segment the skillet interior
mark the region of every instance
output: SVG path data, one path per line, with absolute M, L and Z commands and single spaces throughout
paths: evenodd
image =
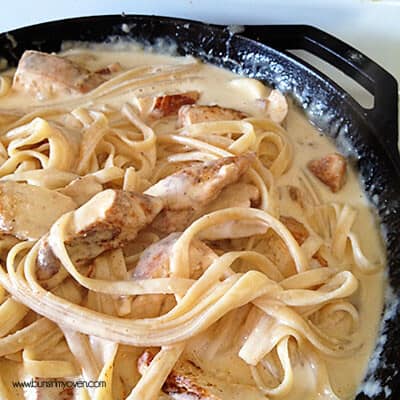
M 128 16 L 122 15 L 81 18 L 48 23 L 20 29 L 0 35 L 0 56 L 6 58 L 10 65 L 15 65 L 25 49 L 35 49 L 45 51 L 59 51 L 62 42 L 66 40 L 77 40 L 99 42 L 114 40 L 118 37 L 134 39 L 156 47 L 160 40 L 175 45 L 179 54 L 190 54 L 238 73 L 254 77 L 287 93 L 303 108 L 315 125 L 335 140 L 339 149 L 344 152 L 359 170 L 363 187 L 380 218 L 382 234 L 386 243 L 389 286 L 386 293 L 385 309 L 382 319 L 378 342 L 363 385 L 356 399 L 397 399 L 400 391 L 400 379 L 397 375 L 400 363 L 396 350 L 400 348 L 400 162 L 397 149 L 397 85 L 393 78 L 365 56 L 345 44 L 317 29 L 305 26 L 270 27 L 266 26 L 246 27 L 241 34 L 234 34 L 235 29 L 219 27 L 186 20 L 149 16 Z M 324 58 L 354 78 L 375 95 L 375 108 L 369 111 L 364 109 L 336 84 L 308 65 L 284 51 L 290 48 L 307 49 Z M 270 44 L 270 47 L 251 39 L 258 39 Z

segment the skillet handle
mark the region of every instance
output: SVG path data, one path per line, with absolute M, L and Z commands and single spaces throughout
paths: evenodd
M 247 25 L 242 35 L 250 39 L 253 39 L 281 51 L 298 49 L 306 50 L 337 68 L 357 82 L 374 96 L 374 105 L 373 109 L 367 109 L 355 102 L 359 112 L 367 119 L 375 134 L 394 163 L 400 169 L 400 158 L 398 148 L 398 86 L 394 77 L 373 61 L 349 45 L 322 30 L 306 25 L 277 25 L 273 26 L 255 25 Z

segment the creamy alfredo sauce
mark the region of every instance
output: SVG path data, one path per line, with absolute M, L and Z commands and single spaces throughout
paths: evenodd
M 354 297 L 353 303 L 357 307 L 360 317 L 360 327 L 358 333 L 362 345 L 355 355 L 344 359 L 326 359 L 331 383 L 338 396 L 343 399 L 350 399 L 354 397 L 356 390 L 363 377 L 374 345 L 383 304 L 384 281 L 382 272 L 367 276 L 356 269 L 352 271 L 359 281 L 359 288 Z M 195 89 L 202 93 L 198 104 L 215 104 L 240 110 L 255 116 L 262 116 L 262 111 L 254 106 L 254 100 L 268 94 L 269 90 L 255 80 L 247 80 L 245 85 L 231 82 L 239 77 L 226 70 L 204 64 L 196 73 L 196 78 L 181 81 L 174 87 L 177 93 Z M 348 170 L 347 183 L 338 193 L 332 193 L 329 188 L 313 179 L 318 186 L 319 194 L 324 201 L 345 202 L 358 210 L 358 216 L 352 230 L 358 235 L 364 254 L 372 261 L 384 262 L 383 248 L 376 221 L 369 204 L 361 189 L 356 172 L 350 166 Z M 294 146 L 293 167 L 277 181 L 278 185 L 292 183 L 296 169 L 305 169 L 308 161 L 336 151 L 334 144 L 311 125 L 300 110 L 291 104 L 285 126 Z M 192 58 L 175 57 L 147 52 L 122 46 L 113 48 L 96 46 L 92 48 L 73 48 L 64 52 L 65 56 L 84 65 L 93 70 L 118 61 L 124 69 L 146 64 L 172 64 L 192 62 Z M 242 360 L 233 354 L 218 357 L 207 363 L 203 361 L 202 367 L 208 371 L 205 381 L 215 385 L 228 393 L 231 399 L 257 400 L 266 398 L 254 389 L 251 377 Z M 310 398 L 310 390 L 314 381 L 312 368 L 302 368 L 299 364 L 295 369 L 295 388 L 286 398 L 290 400 Z M 16 94 L 12 94 L 0 99 L 0 107 L 11 108 L 17 105 L 20 109 L 25 104 L 36 102 L 40 105 L 40 100 Z M 130 99 L 130 94 L 126 93 L 115 99 L 105 97 L 100 101 L 117 107 Z M 236 377 L 244 384 L 239 391 L 235 386 L 222 383 Z M 326 398 L 322 390 L 318 398 Z M 331 329 L 339 326 L 334 322 Z M 151 91 L 157 88 L 147 88 Z

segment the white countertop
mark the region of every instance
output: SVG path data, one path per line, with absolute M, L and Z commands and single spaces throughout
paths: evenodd
M 107 0 L 36 0 L 33 6 L 30 0 L 13 0 L 12 7 L 2 7 L 0 22 L 0 32 L 45 21 L 88 15 L 113 14 L 154 14 L 179 17 L 223 24 L 309 24 L 320 28 L 347 42 L 377 62 L 396 77 L 400 83 L 400 0 L 228 0 L 224 1 L 206 0 L 115 0 L 111 1 Z M 344 82 L 344 88 L 350 89 Z

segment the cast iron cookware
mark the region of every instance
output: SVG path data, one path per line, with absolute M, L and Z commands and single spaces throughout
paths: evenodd
M 80 18 L 51 22 L 18 29 L 0 35 L 0 55 L 14 67 L 25 49 L 35 49 L 48 52 L 59 51 L 63 40 L 77 40 L 95 42 L 108 42 L 123 38 L 130 38 L 157 47 L 161 43 L 173 45 L 179 54 L 190 54 L 203 60 L 262 81 L 292 96 L 316 126 L 335 141 L 339 149 L 346 154 L 359 171 L 363 187 L 380 217 L 382 234 L 387 248 L 387 271 L 389 284 L 386 293 L 384 312 L 374 355 L 371 359 L 365 380 L 356 399 L 399 399 L 400 379 L 397 375 L 400 364 L 400 159 L 397 148 L 398 129 L 397 84 L 393 77 L 370 59 L 355 49 L 321 30 L 305 25 L 224 27 L 186 20 L 154 16 L 112 15 Z M 374 107 L 366 110 L 340 87 L 319 71 L 290 53 L 291 48 L 305 50 L 328 62 L 356 81 L 374 96 Z

